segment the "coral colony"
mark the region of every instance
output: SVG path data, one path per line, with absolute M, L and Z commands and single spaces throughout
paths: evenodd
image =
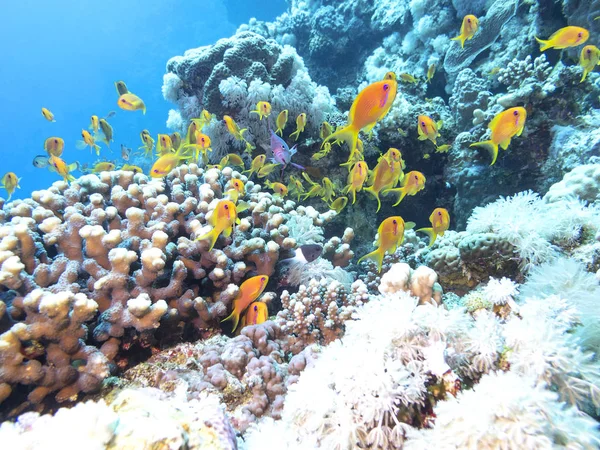
M 127 164 L 97 166 L 83 175 L 63 160 L 64 141 L 59 137 L 46 140 L 46 155 L 33 161 L 63 179 L 23 200 L 2 201 L 0 215 L 0 424 L 0 441 L 5 448 L 194 449 L 595 449 L 600 447 L 600 305 L 600 75 L 593 70 L 599 58 L 589 46 L 600 44 L 600 3 L 562 1 L 548 17 L 545 3 L 509 1 L 342 0 L 335 6 L 323 0 L 291 0 L 289 11 L 270 24 L 253 19 L 233 36 L 168 60 L 162 94 L 173 105 L 165 130 L 141 131 L 142 152 L 122 151 Z M 107 120 L 95 117 L 83 141 L 92 151 L 111 142 L 113 132 Z M 131 114 L 153 108 L 118 82 L 118 106 Z M 12 172 L 2 179 L 10 197 L 19 182 Z M 51 109 L 42 109 L 43 117 L 55 121 Z

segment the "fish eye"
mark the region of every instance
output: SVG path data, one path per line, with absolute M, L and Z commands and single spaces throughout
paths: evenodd
M 58 167 L 57 163 L 53 163 L 54 167 L 57 168 L 58 168 Z
M 438 211 L 438 215 L 441 216 L 442 215 L 441 211 Z
M 587 54 L 591 54 L 591 49 L 587 49 Z
M 255 304 L 254 309 L 255 313 L 258 309 L 258 308 Z
M 160 171 L 158 169 L 153 169 L 155 170 L 152 172 L 157 173 Z
M 227 210 L 229 209 L 229 206 L 228 205 L 224 205 L 224 209 Z
M 265 282 L 266 281 L 265 277 L 262 277 L 261 280 L 261 282 Z
M 582 33 L 580 33 L 582 32 L 578 33 L 578 37 L 581 38 L 582 37 Z
M 468 21 L 466 22 L 471 23 L 471 19 L 470 18 L 466 20 Z
M 514 116 L 518 116 L 519 114 L 519 112 L 515 110 L 513 113 Z
M 394 219 L 392 223 L 395 225 L 397 224 L 397 220 Z
M 422 120 L 421 124 L 424 128 L 425 125 L 425 122 L 423 121 Z
M 388 84 L 384 84 L 383 86 L 383 90 L 386 91 L 389 89 L 389 85 Z
M 414 175 L 415 180 L 418 180 L 418 176 L 416 175 Z

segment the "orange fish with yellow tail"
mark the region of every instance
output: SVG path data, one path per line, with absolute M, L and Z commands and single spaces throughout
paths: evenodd
M 220 322 L 224 322 L 230 320 L 232 321 L 232 332 L 234 332 L 238 325 L 240 316 L 248 306 L 260 296 L 266 287 L 269 280 L 269 277 L 265 275 L 260 275 L 248 279 L 241 284 L 239 291 L 233 302 L 233 310 L 231 314 Z
M 550 36 L 547 40 L 543 40 L 536 37 L 535 38 L 540 45 L 540 51 L 544 51 L 552 48 L 559 49 L 563 49 L 578 46 L 586 42 L 589 37 L 589 31 L 584 28 L 573 26 L 568 26 L 558 30 Z
M 450 217 L 448 211 L 444 208 L 436 208 L 429 217 L 432 227 L 418 229 L 417 232 L 423 232 L 427 234 L 430 238 L 430 242 L 428 247 L 434 246 L 433 245 L 436 240 L 437 236 L 443 236 L 448 229 L 450 224 Z
M 424 188 L 426 180 L 425 176 L 421 172 L 415 171 L 411 171 L 406 174 L 403 180 L 402 185 L 400 188 L 389 189 L 384 191 L 383 194 L 386 195 L 390 193 L 399 195 L 396 203 L 392 206 L 396 206 L 408 195 L 413 196 Z
M 328 142 L 333 141 L 342 141 L 347 143 L 351 152 L 356 148 L 359 132 L 364 129 L 372 129 L 374 125 L 388 113 L 396 96 L 397 90 L 397 81 L 394 79 L 385 79 L 374 83 L 364 88 L 356 97 L 351 107 L 349 114 L 349 120 L 346 126 L 327 137 L 322 143 L 321 148 Z
M 368 168 L 367 163 L 363 161 L 358 161 L 352 168 L 348 177 L 348 184 L 344 189 L 343 193 L 352 195 L 352 204 L 354 204 L 356 200 L 356 193 L 362 190 L 364 184 L 368 176 Z
M 242 318 L 240 325 L 240 330 L 246 326 L 257 325 L 266 322 L 268 319 L 268 308 L 266 303 L 259 301 L 255 301 L 249 305 L 245 313 Z
M 393 216 L 382 221 L 378 229 L 378 237 L 376 243 L 377 249 L 374 251 L 362 257 L 358 260 L 358 264 L 365 259 L 369 259 L 375 262 L 378 268 L 378 272 L 381 272 L 384 257 L 386 253 L 393 254 L 402 243 L 404 238 L 404 233 L 406 229 L 411 229 L 416 225 L 412 222 L 404 222 L 403 218 L 399 216 Z
M 514 136 L 519 136 L 522 134 L 527 116 L 526 108 L 520 107 L 515 107 L 506 110 L 496 115 L 489 124 L 488 127 L 491 131 L 491 136 L 490 140 L 474 143 L 469 147 L 482 147 L 488 150 L 492 157 L 491 165 L 495 164 L 498 154 L 498 146 L 506 150 Z
M 229 200 L 220 200 L 217 204 L 208 222 L 213 227 L 211 231 L 196 238 L 196 241 L 208 239 L 210 243 L 208 251 L 212 250 L 219 236 L 222 234 L 226 237 L 230 236 L 236 223 L 239 221 L 235 204 Z
M 460 42 L 462 48 L 464 48 L 464 44 L 466 40 L 472 39 L 478 29 L 479 24 L 479 20 L 473 15 L 466 15 L 463 19 L 459 35 L 450 40 L 455 40 Z

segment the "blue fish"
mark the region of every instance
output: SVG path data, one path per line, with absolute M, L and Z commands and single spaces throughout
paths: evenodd
M 267 153 L 271 162 L 283 165 L 281 174 L 283 175 L 283 171 L 289 164 L 301 170 L 305 170 L 306 169 L 302 166 L 291 162 L 291 158 L 297 151 L 297 145 L 295 145 L 290 149 L 287 143 L 281 138 L 274 133 L 272 129 L 269 129 L 271 135 L 270 144 L 270 148 Z

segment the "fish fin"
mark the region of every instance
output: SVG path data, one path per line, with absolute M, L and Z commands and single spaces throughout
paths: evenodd
M 234 309 L 230 315 L 221 321 L 221 323 L 227 321 L 231 320 L 232 322 L 232 333 L 236 330 L 239 323 L 240 315 L 239 311 L 237 311 L 234 307 Z
M 227 227 L 223 232 L 223 236 L 226 237 L 232 236 L 231 235 L 233 231 L 233 226 L 229 227 Z
M 488 141 L 484 141 L 471 144 L 470 147 L 482 147 L 489 151 L 490 154 L 492 158 L 492 163 L 491 161 L 490 165 L 494 165 L 496 161 L 498 154 L 498 147 L 493 141 L 489 140 Z
M 580 81 L 580 83 L 584 81 L 585 81 L 586 77 L 587 77 L 588 71 L 584 69 L 582 77 Z
M 436 127 L 437 125 L 438 130 L 442 128 L 443 124 L 443 120 L 440 120 L 436 122 Z M 439 136 L 439 133 L 438 134 Z
M 466 36 L 465 38 L 462 34 L 453 38 L 450 40 L 459 41 L 461 45 L 461 48 L 464 48 L 464 43 L 466 40 Z
M 521 136 L 522 133 L 524 129 L 524 123 L 519 129 L 516 134 L 516 136 Z
M 540 51 L 542 51 L 542 52 L 552 47 L 551 46 L 550 40 L 543 40 L 536 37 L 535 36 L 536 41 L 540 44 Z
M 400 188 L 389 189 L 384 191 L 383 194 L 386 195 L 390 193 L 399 195 L 397 200 L 396 203 L 393 204 L 393 206 L 397 206 L 404 198 L 407 194 L 407 192 L 405 188 L 404 187 L 400 187 Z
M 356 149 L 358 138 L 358 131 L 352 125 L 348 125 L 330 135 L 323 141 L 321 145 L 321 149 L 324 147 L 325 143 L 335 140 L 343 141 L 347 143 L 349 147 L 351 153 Z
M 250 205 L 246 202 L 242 200 L 243 201 L 239 201 L 236 206 L 236 211 L 239 213 L 243 212 L 249 209 L 250 207 Z
M 364 188 L 365 193 L 366 192 L 368 192 L 371 194 L 376 198 L 378 203 L 378 207 L 376 211 L 377 212 L 380 210 L 381 206 L 381 202 L 379 196 L 379 192 L 377 192 L 371 187 L 373 186 L 368 186 L 370 187 Z
M 87 144 L 82 140 L 77 140 L 75 144 L 76 149 L 81 150 L 85 149 L 87 146 Z
M 432 247 L 436 239 L 437 235 L 433 229 L 434 228 L 422 228 L 415 231 L 420 232 L 426 233 L 429 236 L 430 240 L 428 247 Z
M 499 146 L 504 150 L 506 150 L 510 144 L 511 140 L 511 138 L 508 138 L 501 142 Z
M 414 228 L 416 225 L 416 223 L 411 221 L 407 221 L 409 222 L 405 222 L 405 230 L 409 230 Z
M 357 263 L 358 264 L 362 261 L 367 259 L 373 261 L 377 264 L 378 268 L 378 272 L 381 272 L 384 254 L 380 251 L 380 247 L 374 251 L 365 255 L 358 260 Z
M 220 233 L 217 232 L 217 228 L 213 227 L 213 229 L 207 233 L 201 236 L 195 238 L 197 239 L 194 240 L 198 241 L 208 239 L 210 243 L 208 251 L 212 250 L 218 238 Z

